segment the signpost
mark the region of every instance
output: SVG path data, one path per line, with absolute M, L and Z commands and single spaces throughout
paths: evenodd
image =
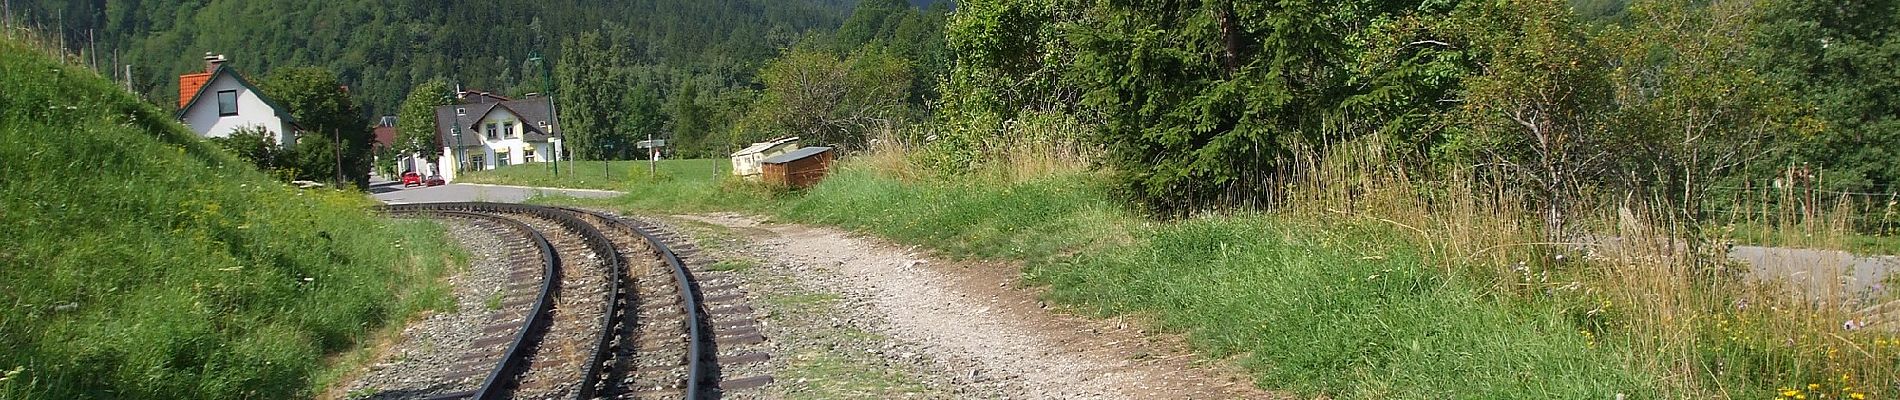
M 648 134 L 648 140 L 644 140 L 637 143 L 638 148 L 644 148 L 649 149 L 649 156 L 650 174 L 657 177 L 657 160 L 660 155 L 660 148 L 666 146 L 666 140 L 662 139 L 655 140 L 651 138 L 651 134 Z
M 607 150 L 601 155 L 601 159 L 603 162 L 603 168 L 604 180 L 611 181 L 610 164 L 608 160 L 608 154 L 612 154 L 613 143 L 609 142 L 603 144 Z

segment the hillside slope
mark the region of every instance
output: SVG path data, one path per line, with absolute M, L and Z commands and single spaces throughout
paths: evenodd
M 353 347 L 369 332 L 424 307 L 443 305 L 444 288 L 436 282 L 448 259 L 440 228 L 430 223 L 391 221 L 374 216 L 360 193 L 289 189 L 202 141 L 160 111 L 90 71 L 61 64 L 33 46 L 0 37 L 0 121 L 0 232 L 0 311 L 0 398 L 278 398 L 307 396 L 326 367 L 325 356 Z

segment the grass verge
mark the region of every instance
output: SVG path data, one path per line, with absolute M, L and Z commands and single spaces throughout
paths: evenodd
M 1879 398 L 1900 393 L 1895 370 L 1900 338 L 1876 332 L 1838 330 L 1841 313 L 1778 294 L 1772 284 L 1758 287 L 1729 270 L 1705 270 L 1636 253 L 1589 257 L 1557 265 L 1540 265 L 1526 243 L 1538 242 L 1534 218 L 1514 218 L 1516 208 L 1456 196 L 1421 205 L 1427 194 L 1382 189 L 1378 181 L 1361 182 L 1372 188 L 1351 196 L 1316 194 L 1292 211 L 1265 215 L 1211 215 L 1182 221 L 1156 222 L 1123 211 L 1091 172 L 1070 172 L 1022 179 L 977 174 L 954 179 L 902 177 L 862 163 L 848 164 L 822 184 L 799 193 L 780 194 L 726 181 L 677 179 L 631 184 L 629 196 L 606 200 L 563 200 L 651 212 L 742 211 L 770 215 L 785 221 L 840 226 L 938 250 L 948 256 L 1022 260 L 1028 280 L 1048 286 L 1050 299 L 1106 315 L 1137 314 L 1188 337 L 1198 350 L 1213 358 L 1239 360 L 1263 387 L 1341 398 L 1666 398 L 1738 397 Z
M 369 212 L 370 203 L 361 193 L 294 189 L 265 176 L 196 137 L 167 115 L 88 70 L 66 65 L 31 44 L 0 39 L 0 111 L 0 208 L 0 295 L 0 399 L 307 397 L 346 364 L 330 356 L 355 349 L 381 328 L 423 309 L 450 306 L 447 287 L 438 280 L 454 257 L 440 227 L 430 222 L 385 220 Z
M 567 200 L 651 211 L 680 212 L 705 211 L 709 204 L 740 204 L 727 209 L 771 214 L 783 220 L 839 226 L 874 233 L 901 243 L 927 246 L 954 257 L 1027 260 L 1030 281 L 1049 286 L 1051 299 L 1108 314 L 1154 315 L 1169 330 L 1186 333 L 1197 347 L 1217 358 L 1242 355 L 1262 386 L 1351 398 L 1416 398 L 1420 397 L 1503 398 L 1530 395 L 1570 398 L 1609 397 L 1641 387 L 1646 377 L 1621 369 L 1621 354 L 1599 348 L 1574 328 L 1554 305 L 1509 301 L 1487 296 L 1480 286 L 1437 273 L 1401 235 L 1374 227 L 1306 225 L 1265 215 L 1213 217 L 1175 223 L 1150 223 L 1117 207 L 1095 175 L 1080 173 L 1025 179 L 1002 185 L 990 180 L 900 180 L 854 164 L 805 193 L 775 197 L 719 188 L 718 182 L 697 182 L 713 199 L 643 197 L 638 194 L 611 200 Z

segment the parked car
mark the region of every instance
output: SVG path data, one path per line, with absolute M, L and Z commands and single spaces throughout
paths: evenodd
M 429 187 L 436 186 L 445 185 L 445 180 L 441 176 L 437 175 L 431 175 L 426 178 L 425 182 L 425 186 Z
M 421 176 L 417 172 L 410 171 L 402 174 L 400 179 L 403 187 L 422 186 L 425 184 Z

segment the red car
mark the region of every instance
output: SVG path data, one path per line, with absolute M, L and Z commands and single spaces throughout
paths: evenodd
M 429 175 L 424 181 L 424 185 L 429 187 L 436 186 L 440 186 L 445 184 L 445 180 L 441 176 L 437 175 Z
M 400 179 L 403 187 L 420 186 L 424 186 L 425 183 L 420 175 L 412 171 L 410 172 L 405 172 L 402 174 Z

